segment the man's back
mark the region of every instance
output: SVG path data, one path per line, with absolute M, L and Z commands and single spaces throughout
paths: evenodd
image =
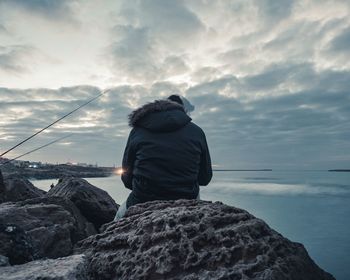
M 134 190 L 128 200 L 128 207 L 134 204 L 150 200 L 161 199 L 196 198 L 198 194 L 199 189 L 198 185 L 207 185 L 212 177 L 210 157 L 204 132 L 198 126 L 191 122 L 191 118 L 185 113 L 183 107 L 171 101 L 161 100 L 147 104 L 136 110 L 129 116 L 130 120 L 130 124 L 133 128 L 130 133 L 123 160 L 123 168 L 125 171 L 121 177 L 126 187 Z

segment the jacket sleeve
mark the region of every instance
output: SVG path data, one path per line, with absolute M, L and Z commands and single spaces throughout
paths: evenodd
M 136 158 L 136 153 L 132 139 L 132 135 L 134 131 L 135 130 L 132 130 L 129 135 L 125 149 L 122 162 L 122 167 L 123 173 L 122 171 L 121 179 L 123 182 L 126 188 L 132 190 L 132 182 L 133 170 L 134 162 Z
M 202 146 L 202 151 L 200 161 L 200 167 L 198 177 L 198 181 L 199 185 L 204 186 L 208 185 L 211 180 L 212 176 L 212 168 L 210 155 L 208 146 L 204 132 L 203 131 L 203 136 L 204 138 Z

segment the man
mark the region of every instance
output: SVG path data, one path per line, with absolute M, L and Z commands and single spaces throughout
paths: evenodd
M 211 160 L 205 135 L 201 128 L 194 124 L 186 113 L 183 102 L 179 96 L 173 95 L 165 100 L 156 100 L 137 109 L 129 115 L 129 124 L 132 128 L 128 139 L 123 158 L 122 167 L 123 171 L 121 178 L 126 188 L 132 190 L 126 202 L 119 207 L 115 220 L 122 218 L 127 208 L 136 204 L 154 200 L 195 199 L 199 197 L 199 185 L 206 186 L 212 178 Z

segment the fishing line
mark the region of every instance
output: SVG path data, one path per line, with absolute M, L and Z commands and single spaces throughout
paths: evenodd
M 17 144 L 1 154 L 0 157 L 4 156 L 4 155 L 13 150 L 24 143 L 31 139 L 50 127 L 67 117 L 80 109 L 85 106 L 89 104 L 100 97 L 105 94 L 108 90 L 105 90 L 100 93 L 100 94 L 89 100 L 72 111 L 66 114 L 52 123 L 38 131 L 22 141 Z
M 48 146 L 60 141 L 69 137 L 73 135 L 73 133 L 68 135 L 67 135 L 63 137 L 57 139 L 46 144 L 32 150 L 23 154 L 12 159 L 6 161 L 1 164 L 0 165 L 0 166 L 3 165 L 7 164 L 15 160 L 32 153 Z

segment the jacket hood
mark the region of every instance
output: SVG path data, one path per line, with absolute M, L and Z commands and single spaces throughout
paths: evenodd
M 168 100 L 157 100 L 153 102 L 148 103 L 133 111 L 129 116 L 129 125 L 132 127 L 142 127 L 147 129 L 151 131 L 166 132 L 173 131 L 178 129 L 184 126 L 192 119 L 186 114 L 183 106 L 175 102 Z

